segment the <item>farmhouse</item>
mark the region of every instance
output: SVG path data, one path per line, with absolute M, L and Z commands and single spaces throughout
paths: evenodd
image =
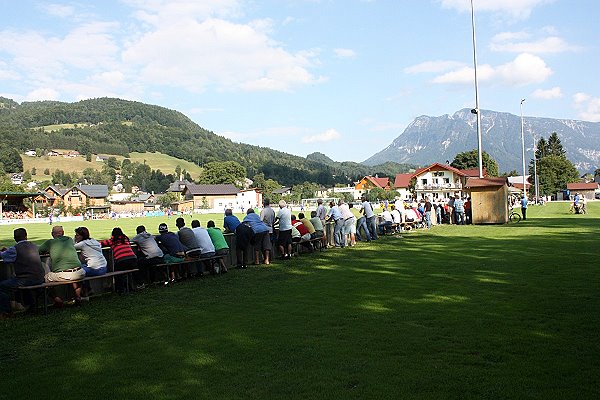
M 187 183 L 182 191 L 182 195 L 185 202 L 191 201 L 193 210 L 204 209 L 223 210 L 227 208 L 235 208 L 238 194 L 240 191 L 237 187 L 231 184 L 218 184 L 212 185 Z

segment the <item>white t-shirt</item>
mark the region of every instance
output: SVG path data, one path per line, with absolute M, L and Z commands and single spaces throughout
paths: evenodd
M 288 208 L 282 208 L 278 211 L 277 216 L 278 220 L 279 218 L 279 230 L 282 231 L 292 230 L 291 215 L 291 210 Z

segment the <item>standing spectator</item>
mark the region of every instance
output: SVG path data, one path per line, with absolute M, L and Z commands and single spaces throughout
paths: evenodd
M 472 206 L 471 197 L 467 197 L 467 199 L 464 204 L 464 205 L 466 224 L 472 224 Z
M 220 229 L 216 228 L 213 220 L 209 220 L 207 224 L 207 231 L 214 246 L 215 250 L 215 255 L 224 256 L 229 254 L 229 247 L 225 239 L 223 234 Z M 228 272 L 227 268 L 224 262 L 223 258 L 220 259 L 221 268 L 222 272 Z M 194 222 L 191 223 L 194 225 Z
M 224 224 L 225 233 L 235 233 L 237 228 L 241 222 L 240 221 L 233 213 L 231 209 L 226 209 L 225 211 Z
M 366 196 L 362 196 L 362 208 L 363 206 L 362 212 L 366 219 L 366 221 L 372 241 L 377 239 L 377 235 L 376 216 L 371 205 L 367 200 Z
M 21 286 L 28 286 L 40 284 L 44 282 L 44 271 L 40 257 L 38 248 L 34 243 L 27 241 L 27 231 L 23 228 L 18 228 L 14 230 L 13 235 L 16 244 L 8 249 L 3 248 L 0 255 L 5 264 L 14 263 L 14 268 L 15 276 L 6 280 L 0 282 L 0 319 L 7 318 L 12 316 L 11 299 L 15 289 Z M 32 303 L 31 298 L 27 297 L 24 302 L 26 306 Z
M 45 275 L 46 282 L 63 281 L 76 281 L 85 278 L 85 272 L 81 267 L 80 261 L 72 239 L 65 236 L 63 226 L 57 225 L 52 228 L 51 234 L 53 238 L 46 241 L 40 246 L 39 250 L 40 254 L 50 253 L 51 271 Z M 80 288 L 77 283 L 73 283 L 73 287 L 75 291 L 75 300 L 77 303 L 81 301 L 80 294 Z M 58 296 L 54 296 L 54 301 L 55 307 L 61 307 L 63 303 L 62 299 Z
M 430 201 L 428 195 L 425 199 L 424 209 L 426 222 L 427 224 L 427 228 L 430 229 L 432 225 L 432 219 L 431 221 L 432 215 L 431 217 L 432 211 L 432 204 Z
M 112 230 L 110 238 L 102 241 L 99 243 L 104 247 L 110 247 L 113 255 L 113 266 L 115 271 L 120 271 L 133 269 L 137 269 L 137 258 L 131 247 L 131 245 L 128 238 L 119 227 L 116 227 Z M 118 293 L 124 293 L 129 290 L 125 278 L 122 276 L 116 276 L 115 281 L 116 289 Z
M 271 208 L 270 204 L 270 200 L 267 198 L 263 198 L 263 208 L 260 214 L 260 218 L 265 225 L 269 228 L 269 234 L 271 242 L 275 241 L 274 240 L 274 231 L 275 215 L 275 211 Z
M 342 232 L 344 223 L 341 212 L 338 206 L 332 201 L 329 205 L 330 207 L 328 213 L 328 220 L 334 222 L 334 241 L 335 247 L 345 247 L 346 241 L 342 236 Z
M 455 223 L 458 225 L 464 225 L 465 223 L 464 203 L 460 196 L 456 195 L 454 202 Z
M 342 215 L 343 221 L 342 236 L 343 234 L 343 243 L 347 243 L 348 236 L 350 241 L 349 244 L 350 246 L 354 246 L 356 242 L 356 236 L 355 238 L 356 230 L 356 218 L 350 210 L 351 206 L 342 200 L 340 200 L 338 206 Z
M 455 200 L 453 196 L 450 196 L 447 203 L 447 209 L 449 217 L 449 224 L 452 224 L 456 222 L 455 217 L 455 213 L 454 209 L 455 205 Z
M 363 214 L 358 218 L 356 226 L 356 239 L 359 241 L 366 241 L 370 243 L 371 239 L 368 227 L 366 223 L 366 218 Z M 362 230 L 362 234 L 361 236 L 361 232 Z M 364 239 L 363 237 L 362 235 L 364 235 Z
M 163 258 L 164 254 L 158 245 L 153 235 L 147 232 L 145 226 L 141 225 L 136 228 L 136 235 L 129 240 L 138 246 L 138 266 L 140 270 L 136 279 L 139 289 L 143 288 L 143 283 L 147 276 L 150 283 L 155 281 L 155 271 L 152 267 L 164 262 Z
M 291 259 L 292 245 L 291 247 L 292 239 L 292 234 L 291 211 L 287 206 L 285 200 L 280 200 L 279 205 L 280 209 L 277 214 L 276 219 L 279 223 L 279 227 L 278 242 L 279 249 L 282 255 L 282 259 Z
M 528 205 L 528 201 L 525 195 L 526 194 L 523 194 L 521 200 L 521 208 L 523 219 L 524 220 L 526 220 L 526 214 Z
M 324 205 L 323 204 L 323 200 L 319 198 L 317 201 L 318 206 L 317 207 L 316 213 L 316 217 L 320 219 L 323 227 L 323 235 L 324 233 L 323 240 L 326 246 L 327 242 L 327 231 L 326 226 L 327 210 L 326 210 Z
M 443 213 L 444 209 L 443 206 L 442 201 L 440 198 L 436 206 L 436 214 L 437 224 L 440 225 L 443 223 Z
M 252 208 L 249 208 L 243 222 L 249 225 L 253 232 L 253 237 L 251 243 L 253 245 L 255 257 L 255 265 L 260 265 L 260 255 L 263 254 L 265 264 L 269 264 L 270 262 L 271 242 L 269 232 L 269 228 L 255 212 Z

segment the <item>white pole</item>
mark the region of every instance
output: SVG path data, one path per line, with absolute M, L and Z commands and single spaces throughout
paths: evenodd
M 522 147 L 522 151 L 523 183 L 523 192 L 525 196 L 526 198 L 527 196 L 526 185 L 526 170 L 525 149 L 524 133 L 523 114 L 523 104 L 525 101 L 525 99 L 522 99 L 520 103 L 521 117 L 521 131 Z
M 533 160 L 534 164 L 534 181 L 535 193 L 536 201 L 539 201 L 539 190 L 537 172 L 537 164 L 536 160 L 537 158 L 537 154 L 536 143 L 535 134 L 533 134 L 533 146 L 534 156 Z
M 477 70 L 476 42 L 475 18 L 475 14 L 474 9 L 473 0 L 471 0 L 472 20 L 472 30 L 473 52 L 474 71 L 475 93 L 475 99 L 476 107 L 474 111 L 477 117 L 477 126 L 478 148 L 478 156 L 479 178 L 483 178 L 482 150 L 481 114 L 480 112 Z

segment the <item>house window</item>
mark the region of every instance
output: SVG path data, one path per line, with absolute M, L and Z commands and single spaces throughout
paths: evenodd
M 73 189 L 71 193 L 72 196 L 79 196 L 79 193 L 77 189 Z
M 422 179 L 422 184 L 425 185 L 427 184 L 427 179 L 425 178 Z
M 450 183 L 450 179 L 448 178 L 443 178 L 444 183 L 446 184 Z
M 433 182 L 434 184 L 438 184 L 439 182 L 438 183 L 438 178 L 433 178 Z

